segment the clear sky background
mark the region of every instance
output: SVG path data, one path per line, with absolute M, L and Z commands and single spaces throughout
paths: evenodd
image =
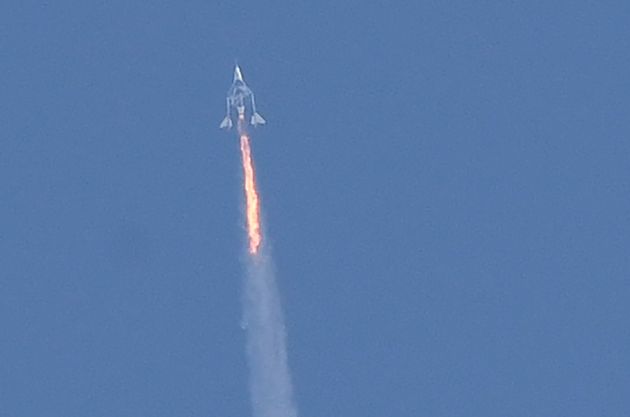
M 626 1 L 319 1 L 253 2 L 7 1 L 0 6 L 0 417 L 183 416 L 241 417 L 250 415 L 240 296 L 245 265 L 240 165 L 237 138 L 218 129 L 236 58 L 269 125 L 254 132 L 253 145 L 267 229 L 271 240 L 287 324 L 290 362 L 301 417 L 628 416 L 630 412 L 630 116 L 630 7 Z

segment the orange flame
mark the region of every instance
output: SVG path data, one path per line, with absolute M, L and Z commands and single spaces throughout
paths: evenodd
M 261 235 L 259 199 L 256 187 L 254 167 L 252 161 L 251 152 L 248 134 L 242 134 L 240 138 L 240 144 L 243 163 L 245 185 L 246 209 L 247 226 L 249 241 L 249 252 L 253 255 L 257 254 L 262 240 Z

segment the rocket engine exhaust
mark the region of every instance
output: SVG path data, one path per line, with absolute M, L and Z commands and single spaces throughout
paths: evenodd
M 257 254 L 262 240 L 260 222 L 260 214 L 259 199 L 255 179 L 255 173 L 251 155 L 251 149 L 249 143 L 249 137 L 245 134 L 241 134 L 240 139 L 240 145 L 242 158 L 244 178 L 244 184 L 246 204 L 246 219 L 249 243 L 249 252 L 252 256 Z
M 287 356 L 285 325 L 269 248 L 263 244 L 263 228 L 261 223 L 259 194 L 257 189 L 255 172 L 248 133 L 240 132 L 240 145 L 243 166 L 246 222 L 248 242 L 248 266 L 245 282 L 243 322 L 247 333 L 247 355 L 250 371 L 250 389 L 254 417 L 297 417 L 297 411 L 293 398 L 293 390 Z

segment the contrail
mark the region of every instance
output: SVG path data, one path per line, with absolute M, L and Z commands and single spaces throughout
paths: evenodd
M 268 249 L 264 245 L 260 213 L 260 202 L 256 184 L 255 171 L 247 133 L 241 130 L 240 141 L 243 167 L 248 243 L 247 275 L 245 281 L 244 304 L 244 321 L 247 334 L 247 355 L 250 371 L 250 382 L 251 398 L 254 417 L 297 417 L 297 410 L 293 398 L 293 391 L 287 357 L 285 327 L 278 290 L 276 285 L 272 259 Z

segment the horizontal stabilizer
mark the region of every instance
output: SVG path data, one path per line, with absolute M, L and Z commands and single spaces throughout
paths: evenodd
M 254 113 L 252 117 L 251 118 L 251 124 L 255 126 L 258 125 L 262 125 L 266 123 L 265 119 L 257 113 Z
M 220 127 L 220 128 L 228 130 L 232 127 L 232 122 L 228 115 L 226 116 L 224 120 L 221 122 Z

